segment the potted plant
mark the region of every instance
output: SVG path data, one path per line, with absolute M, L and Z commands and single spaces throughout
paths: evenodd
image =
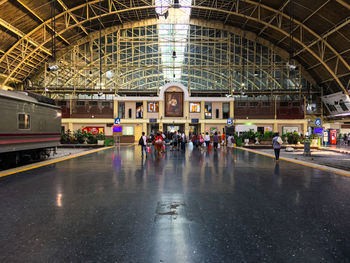
M 97 144 L 97 140 L 95 135 L 90 133 L 87 133 L 87 143 L 90 144 Z
M 74 137 L 76 141 L 80 144 L 83 144 L 85 141 L 86 135 L 84 131 L 84 133 L 79 129 L 74 132 Z
M 99 145 L 104 145 L 105 137 L 105 136 L 102 132 L 96 135 L 97 143 Z

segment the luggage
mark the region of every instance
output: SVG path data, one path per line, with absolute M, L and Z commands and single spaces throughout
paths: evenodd
M 139 143 L 138 144 L 142 146 L 144 146 L 144 141 L 142 135 L 140 139 L 139 138 Z
M 147 153 L 151 153 L 151 149 L 148 145 L 147 149 Z

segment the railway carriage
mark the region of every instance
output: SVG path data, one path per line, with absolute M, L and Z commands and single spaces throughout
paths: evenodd
M 58 146 L 60 140 L 61 118 L 61 109 L 55 105 L 53 100 L 43 96 L 22 92 L 16 92 L 0 90 L 0 167 L 4 168 L 12 164 L 16 164 L 26 159 L 37 160 L 41 160 L 45 159 L 50 155 L 50 151 Z

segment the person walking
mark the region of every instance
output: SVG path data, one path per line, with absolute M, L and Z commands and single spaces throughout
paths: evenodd
M 158 131 L 157 135 L 154 140 L 153 143 L 155 147 L 155 151 L 158 156 L 160 156 L 162 152 L 163 142 L 163 138 L 159 132 Z
M 228 149 L 232 149 L 234 146 L 234 141 L 235 143 L 234 138 L 234 137 L 231 133 L 227 138 L 227 147 Z
M 225 146 L 226 135 L 224 131 L 221 137 L 221 142 L 222 146 Z
M 142 132 L 142 135 L 139 141 L 139 145 L 141 146 L 142 159 L 144 156 L 143 150 L 145 153 L 147 158 L 148 154 L 147 156 L 147 137 L 145 136 L 145 132 Z
M 280 136 L 279 137 L 279 133 L 276 133 L 273 139 L 272 138 L 272 143 L 275 155 L 276 162 L 279 162 L 279 158 L 281 146 L 283 142 Z
M 219 139 L 218 133 L 216 131 L 213 137 L 213 141 L 214 151 L 216 151 L 218 147 Z
M 204 138 L 202 134 L 200 133 L 199 132 L 198 140 L 198 144 L 200 148 L 201 149 L 202 149 L 204 141 Z
M 198 141 L 197 137 L 195 133 L 194 132 L 191 138 L 191 142 L 192 141 L 194 147 L 198 148 Z
M 207 131 L 206 134 L 204 138 L 204 139 L 207 149 L 209 149 L 210 139 L 209 133 Z
M 187 139 L 184 131 L 182 131 L 181 138 L 181 150 L 184 151 L 185 151 L 186 147 L 185 148 L 187 141 Z

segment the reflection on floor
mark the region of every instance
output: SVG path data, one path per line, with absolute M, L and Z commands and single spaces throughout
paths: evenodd
M 150 157 L 142 159 L 139 146 L 112 149 L 29 171 L 0 180 L 0 253 L 0 262 L 110 262 L 324 262 L 347 262 L 350 257 L 350 179 L 307 167 L 281 161 L 277 166 L 271 158 L 239 150 L 211 152 L 201 152 L 197 150 L 182 152 L 168 152 L 160 158 Z

